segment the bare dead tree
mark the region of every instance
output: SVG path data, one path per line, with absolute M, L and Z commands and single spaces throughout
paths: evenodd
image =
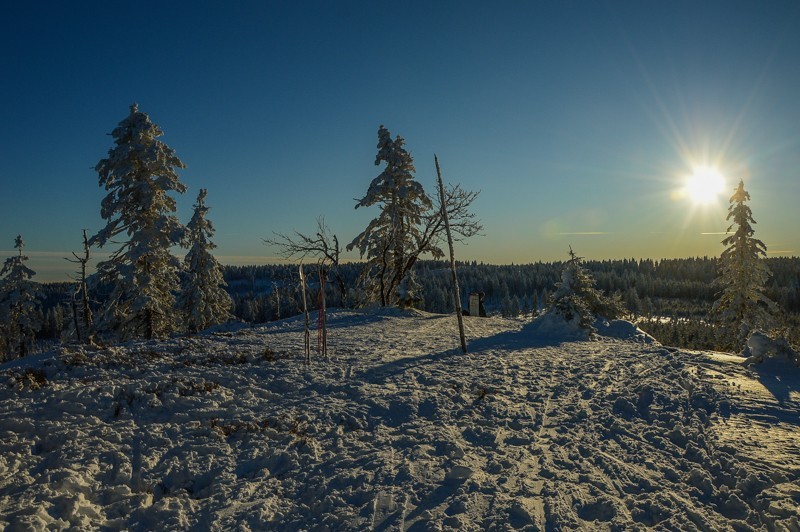
M 80 256 L 73 252 L 74 259 L 66 258 L 65 260 L 79 265 L 77 284 L 76 288 L 72 295 L 71 307 L 72 305 L 73 324 L 78 342 L 92 343 L 92 334 L 93 318 L 89 301 L 86 277 L 87 265 L 90 258 L 90 254 L 87 234 L 85 228 L 83 231 L 83 242 L 84 248 L 83 255 Z M 79 317 L 85 332 L 85 339 L 81 334 L 81 325 L 79 322 Z M 78 302 L 79 298 L 81 303 L 79 309 Z
M 461 348 L 463 353 L 467 355 L 467 350 L 462 313 L 460 293 L 457 274 L 452 233 L 448 213 L 446 207 L 445 190 L 442 179 L 438 157 L 434 154 L 440 202 L 442 209 L 442 214 L 449 251 L 450 264 L 452 276 L 454 301 L 457 318 Z
M 287 259 L 297 259 L 302 260 L 308 257 L 314 257 L 322 264 L 330 266 L 330 270 L 333 275 L 342 299 L 346 298 L 347 290 L 343 279 L 339 273 L 338 268 L 341 249 L 337 236 L 331 232 L 330 228 L 325 223 L 324 217 L 320 216 L 317 220 L 317 232 L 313 235 L 309 235 L 295 231 L 292 236 L 274 231 L 275 238 L 263 240 L 265 244 L 276 246 L 283 257 Z
M 455 242 L 461 242 L 470 237 L 479 236 L 483 228 L 475 213 L 470 211 L 471 205 L 479 195 L 480 191 L 463 190 L 459 184 L 453 185 L 448 184 L 444 188 L 445 195 L 444 204 L 447 209 L 442 209 L 442 199 L 438 196 L 433 199 L 435 213 L 431 212 L 426 221 L 426 226 L 423 235 L 428 237 L 433 245 L 437 245 L 445 235 L 443 224 L 445 213 Z

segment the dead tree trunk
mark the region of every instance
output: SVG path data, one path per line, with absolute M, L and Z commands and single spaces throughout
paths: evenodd
M 453 284 L 453 293 L 459 331 L 461 348 L 463 353 L 467 354 L 467 349 L 463 321 L 460 293 L 457 276 L 453 242 L 447 211 L 447 204 L 439 163 L 438 158 L 435 154 L 435 162 L 441 207 L 447 238 L 449 248 L 450 262 Z
M 78 343 L 83 343 L 82 336 L 80 330 L 79 318 L 79 314 L 77 302 L 77 291 L 72 295 L 71 304 L 73 323 L 73 325 Z
M 79 343 L 92 343 L 93 339 L 92 331 L 93 323 L 93 318 L 89 301 L 86 279 L 86 274 L 87 266 L 90 256 L 88 240 L 85 228 L 83 231 L 83 239 L 84 251 L 82 256 L 72 253 L 75 259 L 65 258 L 70 262 L 80 264 L 78 273 L 79 277 L 77 286 L 72 298 L 73 325 L 75 329 L 76 336 Z M 85 334 L 81 335 L 81 327 L 79 321 L 79 313 Z M 77 301 L 79 296 L 81 300 L 81 306 L 79 311 Z

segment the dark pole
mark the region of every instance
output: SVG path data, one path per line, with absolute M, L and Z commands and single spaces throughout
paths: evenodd
M 461 347 L 463 353 L 467 354 L 467 349 L 463 321 L 460 293 L 457 276 L 453 242 L 447 211 L 447 203 L 439 164 L 438 157 L 434 154 L 438 184 L 441 209 L 446 231 L 450 257 L 450 262 L 453 284 L 453 293 L 456 312 L 458 323 Z

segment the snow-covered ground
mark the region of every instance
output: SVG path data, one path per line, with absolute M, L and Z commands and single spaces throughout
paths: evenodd
M 295 318 L 256 328 L 241 327 L 161 342 L 141 342 L 91 351 L 74 347 L 0 366 L 0 526 L 13 530 L 59 528 L 347 530 L 510 529 L 737 529 L 800 530 L 800 381 L 795 370 L 773 368 L 756 373 L 741 366 L 741 357 L 666 349 L 618 323 L 604 330 L 618 338 L 564 342 L 538 335 L 530 324 L 497 318 L 466 317 L 470 355 L 458 354 L 454 317 L 395 311 L 333 311 L 329 318 L 329 359 L 302 366 L 302 320 Z

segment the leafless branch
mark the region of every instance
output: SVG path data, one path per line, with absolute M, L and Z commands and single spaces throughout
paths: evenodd
M 324 217 L 320 216 L 317 220 L 317 232 L 312 236 L 295 231 L 292 236 L 277 232 L 273 232 L 276 238 L 263 240 L 265 244 L 275 246 L 279 249 L 279 253 L 285 258 L 303 260 L 307 257 L 315 257 L 320 266 L 330 265 L 343 299 L 346 295 L 346 286 L 337 269 L 341 250 L 337 236 L 331 232 L 330 228 L 325 223 Z
M 282 256 L 288 259 L 298 259 L 302 260 L 309 256 L 314 257 L 321 262 L 327 262 L 333 265 L 338 265 L 339 261 L 340 249 L 338 239 L 325 224 L 324 217 L 318 217 L 317 222 L 317 232 L 312 236 L 295 231 L 292 236 L 277 232 L 273 232 L 276 238 L 264 239 L 264 244 L 276 246 Z

